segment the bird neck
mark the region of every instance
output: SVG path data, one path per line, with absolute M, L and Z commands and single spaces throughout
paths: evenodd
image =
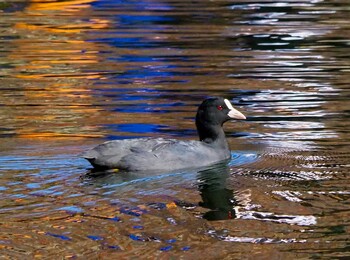
M 225 134 L 223 129 L 222 126 L 218 125 L 218 126 L 201 123 L 198 121 L 196 121 L 197 130 L 199 137 L 200 141 L 219 147 L 223 149 L 229 149 Z

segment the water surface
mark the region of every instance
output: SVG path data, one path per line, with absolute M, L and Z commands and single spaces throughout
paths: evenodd
M 0 247 L 2 256 L 16 259 L 31 258 L 112 258 L 149 256 L 163 258 L 177 257 L 218 259 L 265 258 L 271 259 L 322 258 L 349 258 L 349 181 L 350 153 L 349 115 L 350 81 L 348 4 L 346 0 L 292 1 L 114 1 L 104 0 L 36 1 L 32 0 L 0 4 L 0 106 L 0 195 Z M 232 151 L 232 160 L 226 165 L 216 165 L 207 169 L 143 176 L 110 174 L 95 179 L 85 175 L 90 169 L 89 163 L 79 158 L 79 153 L 103 141 L 146 136 L 197 139 L 193 118 L 198 104 L 207 96 L 225 96 L 249 118 L 245 121 L 226 123 L 225 128 Z

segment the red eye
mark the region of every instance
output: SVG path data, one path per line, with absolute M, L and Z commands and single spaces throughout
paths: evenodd
M 223 111 L 223 108 L 220 104 L 219 106 L 218 104 L 217 109 L 221 111 L 222 109 Z

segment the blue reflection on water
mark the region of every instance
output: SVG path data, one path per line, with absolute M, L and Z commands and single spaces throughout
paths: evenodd
M 177 112 L 181 112 L 186 111 L 179 109 L 172 109 L 172 107 L 176 107 L 181 106 L 174 103 L 172 104 L 153 104 L 141 103 L 143 104 L 128 105 L 124 107 L 120 106 L 112 110 L 117 112 L 132 113 L 162 113 Z
M 179 23 L 180 18 L 170 16 L 169 13 L 149 12 L 149 10 L 169 10 L 172 8 L 164 3 L 140 1 L 113 1 L 104 0 L 92 3 L 92 7 L 97 10 L 112 9 L 121 10 L 137 10 L 138 14 L 119 14 L 112 17 L 114 22 L 111 26 L 115 27 L 112 33 L 106 36 L 100 38 L 98 32 L 92 32 L 90 42 L 106 44 L 117 49 L 126 49 L 143 50 L 155 48 L 166 48 L 168 54 L 170 49 L 178 50 L 183 48 L 179 42 L 174 42 L 166 37 L 158 37 L 164 30 L 166 25 Z M 152 55 L 136 54 L 124 54 L 122 50 L 118 52 L 108 52 L 107 60 L 118 63 L 125 63 L 127 69 L 121 73 L 115 74 L 111 74 L 107 77 L 114 80 L 112 83 L 123 84 L 133 84 L 135 79 L 138 80 L 142 79 L 152 84 L 168 83 L 169 82 L 184 83 L 188 81 L 185 77 L 197 75 L 199 70 L 190 70 L 194 68 L 200 68 L 200 66 L 193 64 L 193 57 L 186 57 L 179 55 L 174 56 L 170 55 L 164 56 L 161 51 Z M 190 60 L 192 64 L 178 64 L 172 61 L 188 61 Z M 172 78 L 182 76 L 182 80 Z M 147 63 L 147 66 L 140 65 L 139 63 Z M 188 68 L 189 70 L 181 70 L 181 68 Z M 124 30 L 131 28 L 133 30 Z
M 133 124 L 115 124 L 107 125 L 105 126 L 113 130 L 118 131 L 133 133 L 152 133 L 159 132 L 163 129 L 169 127 L 165 125 L 150 124 L 146 124 L 137 123 Z
M 127 70 L 121 74 L 115 75 L 115 77 L 113 78 L 122 79 L 127 78 L 138 79 L 153 78 L 158 77 L 167 78 L 175 76 L 189 76 L 198 74 L 199 73 L 179 71 L 169 70 L 167 69 L 172 68 L 177 68 L 180 66 L 170 65 L 165 65 L 161 67 L 151 67 L 147 68 L 143 67 L 139 67 L 138 69 Z
M 229 162 L 229 166 L 238 166 L 252 163 L 257 161 L 259 157 L 259 156 L 257 153 L 244 151 L 231 151 L 231 161 Z
M 98 10 L 104 9 L 108 9 L 124 7 L 127 6 L 128 10 L 138 11 L 149 10 L 161 10 L 166 11 L 173 9 L 171 6 L 166 4 L 167 3 L 155 2 L 144 1 L 126 0 L 98 0 L 100 1 L 95 1 L 89 4 L 93 7 Z
M 142 37 L 126 37 L 124 38 L 118 37 L 114 38 L 100 38 L 92 40 L 88 40 L 91 42 L 100 42 L 105 43 L 118 48 L 139 49 L 145 49 L 161 47 L 165 43 L 154 41 L 150 41 Z
M 81 207 L 75 206 L 65 206 L 57 209 L 59 210 L 66 211 L 72 213 L 80 213 L 84 211 Z
M 109 60 L 113 60 L 123 62 L 156 62 L 154 61 L 161 62 L 184 61 L 200 61 L 200 57 L 192 56 L 163 56 L 165 55 L 160 56 L 140 55 L 121 55 L 118 57 L 110 57 Z M 192 65 L 187 67 L 195 68 L 199 68 L 200 66 L 195 65 Z M 177 66 L 172 66 L 175 67 Z
M 126 15 L 118 15 L 118 20 L 119 24 L 124 25 L 134 25 L 139 24 L 143 26 L 151 24 L 160 23 L 165 24 L 163 23 L 169 22 L 173 22 L 176 20 L 173 18 L 168 16 L 144 15 L 133 15 L 127 14 L 129 15 L 124 14 Z

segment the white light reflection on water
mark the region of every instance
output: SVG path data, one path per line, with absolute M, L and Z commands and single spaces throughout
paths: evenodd
M 273 213 L 268 212 L 248 211 L 242 211 L 244 212 L 237 211 L 236 214 L 237 214 L 237 218 L 248 219 L 253 220 L 268 221 L 280 223 L 284 223 L 293 225 L 308 226 L 312 225 L 316 225 L 317 221 L 316 222 L 317 218 L 314 216 L 292 215 L 281 215 Z
M 282 121 L 282 120 L 278 122 L 269 122 L 266 124 L 264 124 L 264 127 L 273 128 L 292 129 L 316 129 L 314 128 L 320 129 L 324 129 L 325 127 L 325 125 L 324 124 L 319 122 L 305 121 Z
M 250 243 L 262 244 L 281 243 L 306 243 L 307 241 L 308 240 L 302 239 L 301 240 L 295 239 L 284 239 L 264 238 L 259 238 L 241 237 L 226 236 L 222 238 L 223 241 L 230 242 Z

